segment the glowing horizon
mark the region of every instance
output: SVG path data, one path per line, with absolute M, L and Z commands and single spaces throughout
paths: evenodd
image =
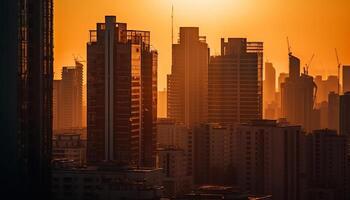
M 220 38 L 235 37 L 246 37 L 250 41 L 264 41 L 264 61 L 273 62 L 277 74 L 288 71 L 288 61 L 286 37 L 289 36 L 293 54 L 301 59 L 302 66 L 315 54 L 309 73 L 313 75 L 319 74 L 323 76 L 337 74 L 337 66 L 334 48 L 338 49 L 340 59 L 342 64 L 350 64 L 350 17 L 347 13 L 350 8 L 350 1 L 340 0 L 336 3 L 329 4 L 315 0 L 304 2 L 300 0 L 289 0 L 283 3 L 277 0 L 268 0 L 263 2 L 258 0 L 172 0 L 150 0 L 146 1 L 134 0 L 123 1 L 119 0 L 101 0 L 97 3 L 91 0 L 87 0 L 82 3 L 78 0 L 62 0 L 55 2 L 55 36 L 55 79 L 60 78 L 61 66 L 74 64 L 73 55 L 79 56 L 86 60 L 86 44 L 88 40 L 88 31 L 95 28 L 96 22 L 103 22 L 105 15 L 116 15 L 118 21 L 127 23 L 130 29 L 147 30 L 151 32 L 151 45 L 159 51 L 158 91 L 166 87 L 166 74 L 170 74 L 171 64 L 171 6 L 174 5 L 174 41 L 177 41 L 178 30 L 180 26 L 196 26 L 200 28 L 200 34 L 206 36 L 212 55 L 220 53 Z

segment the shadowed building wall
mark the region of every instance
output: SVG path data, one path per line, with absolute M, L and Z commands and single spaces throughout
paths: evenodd
M 0 102 L 1 110 L 0 115 L 2 138 L 3 142 L 1 146 L 2 158 L 1 170 L 3 173 L 2 180 L 5 182 L 2 195 L 6 197 L 8 192 L 11 198 L 16 199 L 24 198 L 31 199 L 50 199 L 50 189 L 51 138 L 52 132 L 52 97 L 53 63 L 53 0 L 6 0 L 0 2 L 0 23 L 1 27 L 6 27 L 6 31 L 1 31 L 0 51 L 2 52 L 0 58 L 0 93 L 2 94 Z
M 167 110 L 168 117 L 176 120 L 176 122 L 183 123 L 188 127 L 192 127 L 196 124 L 207 121 L 207 117 L 208 75 L 208 60 L 209 50 L 206 42 L 206 38 L 199 36 L 199 27 L 180 27 L 180 36 L 179 43 L 172 46 L 172 66 L 171 73 L 168 77 L 167 82 L 168 99 Z

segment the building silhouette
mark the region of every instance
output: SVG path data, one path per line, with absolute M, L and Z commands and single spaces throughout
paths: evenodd
M 0 58 L 1 62 L 0 73 L 0 91 L 2 95 L 0 99 L 0 115 L 2 138 L 3 143 L 1 145 L 2 159 L 1 170 L 3 174 L 2 179 L 4 183 L 2 196 L 9 196 L 14 199 L 19 199 L 23 198 L 32 199 L 49 199 L 50 177 L 51 143 L 52 127 L 53 48 L 53 1 L 49 0 L 29 0 L 9 1 L 5 0 L 0 2 L 0 23 L 2 27 L 6 27 L 6 31 L 1 31 L 1 43 L 0 47 L 1 53 Z
M 342 73 L 343 71 L 342 76 L 343 74 L 342 82 L 343 91 L 344 95 L 345 93 L 350 91 L 350 66 L 348 65 L 344 65 L 343 68 Z
M 183 123 L 188 127 L 192 127 L 196 124 L 207 121 L 208 116 L 207 112 L 208 80 L 208 63 L 209 49 L 204 36 L 199 36 L 199 27 L 180 27 L 180 36 L 178 44 L 172 44 L 172 64 L 171 73 L 167 78 L 167 84 L 168 98 L 167 111 L 168 117 L 174 119 L 178 122 Z
M 194 133 L 194 178 L 195 184 L 200 185 L 212 184 L 223 185 L 229 185 L 233 183 L 233 178 L 234 178 L 232 173 L 233 169 L 233 126 L 227 125 L 221 125 L 217 123 L 204 123 L 196 127 Z
M 328 101 L 328 96 L 330 92 L 338 93 L 338 77 L 336 76 L 328 76 L 326 80 L 323 80 L 321 75 L 315 77 L 315 83 L 317 86 L 317 92 L 316 99 L 316 103 L 320 103 L 324 101 Z
M 96 30 L 90 31 L 90 40 L 87 45 L 87 62 L 88 66 L 87 81 L 87 120 L 88 126 L 87 161 L 93 163 L 104 161 L 114 161 L 127 164 L 136 165 L 155 165 L 156 143 L 156 121 L 157 89 L 156 85 L 157 67 L 157 52 L 150 50 L 150 33 L 146 31 L 127 30 L 127 23 L 118 23 L 115 16 L 105 16 L 105 23 L 97 23 Z
M 317 87 L 313 80 L 313 77 L 306 74 L 300 74 L 300 62 L 299 58 L 295 57 L 290 52 L 289 57 L 289 76 L 281 86 L 281 107 L 282 117 L 287 119 L 292 124 L 300 125 L 308 132 L 312 131 L 313 125 L 314 103 L 315 102 Z
M 346 136 L 339 136 L 335 130 L 324 129 L 322 130 L 316 130 L 307 136 L 307 141 L 306 145 L 307 149 L 306 153 L 307 155 L 307 170 L 308 182 L 307 199 L 312 200 L 325 199 L 329 200 L 342 199 L 346 199 L 346 167 L 347 163 L 346 152 Z
M 59 111 L 59 129 L 63 129 L 63 130 L 75 128 L 82 128 L 82 108 L 83 104 L 82 100 L 83 70 L 83 65 L 76 61 L 76 66 L 64 66 L 62 69 L 62 79 L 60 83 L 60 88 L 59 90 L 60 94 L 58 99 L 59 103 L 58 109 Z
M 330 92 L 328 95 L 328 129 L 334 130 L 338 132 L 339 134 L 339 96 L 338 94 L 334 92 Z
M 210 57 L 209 71 L 208 75 L 209 79 L 208 84 L 208 108 L 209 122 L 214 123 L 245 123 L 251 120 L 258 119 L 262 119 L 263 102 L 263 84 L 262 79 L 263 57 L 263 42 L 247 42 L 247 39 L 243 38 L 229 38 L 227 42 L 223 39 L 221 39 L 221 56 Z
M 186 176 L 193 177 L 193 158 L 194 146 L 193 131 L 185 126 L 183 123 L 179 123 L 172 119 L 166 118 L 159 118 L 157 125 L 157 147 L 162 149 L 166 149 L 169 147 L 174 148 L 178 150 L 183 150 L 186 158 Z
M 60 116 L 60 111 L 61 105 L 60 107 L 61 101 L 61 80 L 53 80 L 53 93 L 52 100 L 53 104 L 52 104 L 53 122 L 53 132 L 54 132 L 61 129 Z
M 343 135 L 350 136 L 350 126 L 349 122 L 350 118 L 350 92 L 348 92 L 343 95 L 340 96 L 340 109 L 339 107 L 340 113 L 340 134 Z
M 167 90 L 165 89 L 162 91 L 158 91 L 158 106 L 157 113 L 158 111 L 157 117 L 160 118 L 166 118 L 167 116 Z
M 250 123 L 238 126 L 234 139 L 235 143 L 234 157 L 235 169 L 237 176 L 237 183 L 239 187 L 250 194 L 257 194 L 272 195 L 273 199 L 295 200 L 304 199 L 303 187 L 305 188 L 306 181 L 302 176 L 305 172 L 303 156 L 304 138 L 302 130 L 300 126 L 294 126 L 283 123 L 278 123 L 273 120 L 257 120 Z
M 275 101 L 276 83 L 276 71 L 272 63 L 266 62 L 265 65 L 265 71 L 264 90 L 264 102 L 266 102 L 266 104 L 273 103 L 271 102 Z

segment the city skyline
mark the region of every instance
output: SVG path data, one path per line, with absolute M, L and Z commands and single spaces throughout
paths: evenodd
M 172 0 L 161 1 L 153 0 L 145 2 L 134 0 L 125 2 L 121 1 L 103 0 L 97 5 L 93 5 L 95 12 L 88 12 L 94 2 L 88 0 L 82 4 L 78 1 L 69 1 L 65 0 L 55 2 L 55 49 L 55 79 L 59 78 L 60 68 L 65 65 L 73 65 L 73 55 L 85 58 L 85 43 L 88 39 L 88 30 L 93 29 L 95 21 L 102 21 L 105 14 L 117 15 L 120 20 L 128 22 L 130 29 L 138 28 L 152 32 L 153 47 L 159 51 L 159 61 L 158 90 L 166 89 L 166 76 L 171 70 L 171 7 L 174 6 L 174 44 L 177 40 L 179 27 L 186 26 L 193 26 L 200 27 L 200 35 L 206 35 L 208 44 L 212 55 L 220 55 L 220 37 L 240 37 L 249 38 L 254 41 L 264 41 L 265 47 L 264 60 L 273 63 L 276 69 L 276 74 L 288 71 L 288 61 L 286 36 L 289 36 L 293 54 L 301 58 L 301 68 L 308 62 L 314 53 L 315 57 L 310 68 L 310 74 L 327 76 L 337 74 L 337 64 L 334 49 L 338 48 L 340 60 L 342 64 L 350 63 L 350 46 L 345 44 L 350 43 L 350 28 L 346 25 L 350 18 L 346 13 L 346 8 L 350 7 L 350 2 L 343 0 L 338 1 L 329 6 L 327 2 L 312 1 L 304 2 L 299 0 L 286 3 L 278 2 L 274 0 L 263 2 L 252 0 L 244 1 L 214 0 L 197 1 Z M 206 14 L 209 9 L 214 15 Z M 67 29 L 75 31 L 66 32 Z M 192 15 L 193 11 L 197 15 Z
M 83 200 L 113 200 L 118 199 L 141 200 L 197 200 L 218 199 L 255 200 L 350 200 L 350 32 L 348 11 L 350 3 L 342 0 L 332 4 L 319 0 L 288 0 L 281 2 L 277 0 L 131 0 L 69 1 L 41 0 L 1 0 L 0 5 L 0 26 L 4 27 L 0 43 L 0 91 L 1 157 L 5 196 L 14 199 Z

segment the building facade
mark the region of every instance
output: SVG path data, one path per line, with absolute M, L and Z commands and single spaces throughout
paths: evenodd
M 338 136 L 336 130 L 324 129 L 322 130 L 316 130 L 307 136 L 307 141 L 306 145 L 307 149 L 307 170 L 308 182 L 307 199 L 310 200 L 327 199 L 331 200 L 342 199 L 349 199 L 346 197 L 347 181 L 346 177 L 347 173 L 346 140 L 346 136 Z
M 345 92 L 350 92 L 350 66 L 348 65 L 344 65 L 343 68 L 342 74 L 343 76 L 342 80 L 343 94 L 347 93 Z
M 209 50 L 206 42 L 206 38 L 202 36 L 199 36 L 199 27 L 180 27 L 180 33 L 179 44 L 172 44 L 172 64 L 171 73 L 167 78 L 167 83 L 168 99 L 167 110 L 168 118 L 172 118 L 177 122 L 185 124 L 188 127 L 192 127 L 196 124 L 207 121 L 207 117 L 208 75 L 208 62 Z
M 118 23 L 115 16 L 106 16 L 105 23 L 98 23 L 96 30 L 90 31 L 90 41 L 87 45 L 87 103 L 88 143 L 87 152 L 88 162 L 113 161 L 135 165 L 151 165 L 155 166 L 156 148 L 156 126 L 157 84 L 156 80 L 157 74 L 157 52 L 150 50 L 150 33 L 146 31 L 127 30 L 127 24 L 123 23 Z
M 281 107 L 282 117 L 287 119 L 291 123 L 296 125 L 300 125 L 308 132 L 312 131 L 313 125 L 313 121 L 314 107 L 316 95 L 317 87 L 313 80 L 313 77 L 306 74 L 300 74 L 300 62 L 299 58 L 295 57 L 290 52 L 289 57 L 289 76 L 284 83 L 281 84 Z
M 175 122 L 175 120 L 167 118 L 159 118 L 157 124 L 157 148 L 160 149 L 174 148 L 178 150 L 182 150 L 184 152 L 186 159 L 186 176 L 193 176 L 194 165 L 193 158 L 194 145 L 193 136 L 193 131 L 185 126 L 184 124 Z
M 235 153 L 234 160 L 236 169 L 238 186 L 245 191 L 247 191 L 251 194 L 266 195 L 272 195 L 273 199 L 295 200 L 304 199 L 304 192 L 306 181 L 303 177 L 306 169 L 303 163 L 305 158 L 303 149 L 305 141 L 301 126 L 292 126 L 282 123 L 277 123 L 273 120 L 258 120 L 253 121 L 249 124 L 241 125 L 237 128 L 235 135 Z
M 58 107 L 59 113 L 59 121 L 60 125 L 59 128 L 65 130 L 65 129 L 80 128 L 82 127 L 82 108 L 83 104 L 82 100 L 83 87 L 82 89 L 83 81 L 83 65 L 77 61 L 75 66 L 64 66 L 62 69 L 62 78 L 59 91 L 60 93 L 58 101 L 60 102 Z
M 105 165 L 103 166 L 90 166 L 86 168 L 71 169 L 59 168 L 53 170 L 52 180 L 53 184 L 52 187 L 53 199 L 58 200 L 84 200 L 86 199 L 97 200 L 130 199 L 131 200 L 159 200 L 163 195 L 163 190 L 162 183 L 163 175 L 161 169 L 133 168 L 122 167 L 117 165 Z
M 207 124 L 202 124 L 195 129 L 194 134 L 194 165 L 195 171 L 194 175 L 195 183 L 199 185 L 208 184 L 228 185 L 233 183 L 234 178 L 232 173 L 233 171 L 233 127 L 228 125 L 224 126 L 217 123 L 209 123 Z
M 3 95 L 0 101 L 1 109 L 0 119 L 2 128 L 2 142 L 1 148 L 3 163 L 0 170 L 4 173 L 2 179 L 7 183 L 4 185 L 5 197 L 8 193 L 13 198 L 49 198 L 50 180 L 51 143 L 52 127 L 53 47 L 53 0 L 22 0 L 16 1 L 8 0 L 0 2 L 0 23 L 2 27 L 6 27 L 6 31 L 0 33 L 2 40 L 0 47 L 2 53 L 1 57 L 0 78 L 1 82 L 0 91 Z
M 263 58 L 263 43 L 259 42 L 249 42 L 244 38 L 229 38 L 227 43 L 224 39 L 221 39 L 221 56 L 211 57 L 209 66 L 208 99 L 208 107 L 209 123 L 227 123 L 231 124 L 236 123 L 245 123 L 254 119 L 262 119 L 263 101 L 263 84 L 262 80 Z

